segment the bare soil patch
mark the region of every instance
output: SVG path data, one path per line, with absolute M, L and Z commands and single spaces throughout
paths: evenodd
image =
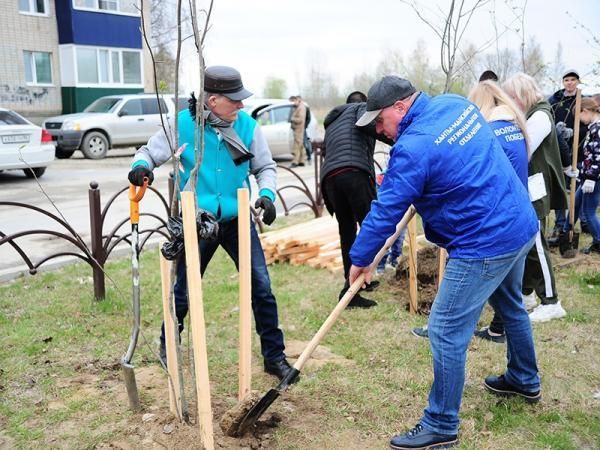
M 438 274 L 438 247 L 429 246 L 418 250 L 417 255 L 417 280 L 418 302 L 418 312 L 424 314 L 429 314 L 434 299 L 437 292 Z M 401 301 L 404 302 L 407 310 L 409 306 L 409 265 L 408 256 L 404 255 L 399 259 L 394 279 L 390 282 L 397 291 Z

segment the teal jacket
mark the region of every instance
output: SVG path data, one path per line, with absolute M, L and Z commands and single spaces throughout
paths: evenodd
M 259 186 L 259 196 L 266 196 L 275 202 L 276 184 L 276 168 L 265 140 L 255 120 L 241 110 L 232 126 L 244 144 L 255 157 L 236 167 L 231 158 L 225 142 L 211 125 L 205 125 L 204 130 L 205 149 L 196 187 L 198 207 L 212 213 L 221 221 L 228 221 L 237 217 L 237 189 L 244 187 L 250 188 L 249 174 L 255 175 Z M 184 189 L 189 180 L 191 172 L 195 164 L 196 142 L 195 125 L 188 109 L 178 113 L 178 122 L 179 146 L 186 146 L 180 157 L 182 169 L 180 173 L 180 189 Z M 136 153 L 132 167 L 144 165 L 151 169 L 164 163 L 172 156 L 164 131 L 162 129 L 150 139 L 147 145 L 140 148 Z

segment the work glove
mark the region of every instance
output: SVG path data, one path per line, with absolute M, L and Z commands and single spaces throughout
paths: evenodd
M 572 178 L 577 178 L 579 171 L 577 168 L 573 168 L 572 166 L 568 166 L 564 168 L 563 167 L 563 172 L 567 177 Z
M 271 199 L 265 196 L 262 196 L 256 200 L 255 205 L 254 205 L 256 209 L 263 209 L 263 214 L 262 221 L 267 225 L 271 225 L 276 217 L 276 209 Z
M 148 179 L 148 185 L 151 185 L 154 179 L 153 172 L 143 165 L 139 165 L 134 168 L 129 172 L 128 177 L 130 183 L 136 186 L 143 186 L 144 182 L 144 178 L 147 177 Z
M 594 192 L 596 182 L 588 179 L 589 180 L 585 180 L 581 188 L 583 193 L 589 194 Z
M 564 122 L 558 122 L 556 125 L 556 130 L 562 135 L 563 139 L 568 140 L 573 137 L 574 132 L 572 128 L 568 128 Z

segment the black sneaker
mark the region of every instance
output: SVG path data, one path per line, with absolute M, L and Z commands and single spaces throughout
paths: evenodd
M 486 327 L 479 330 L 476 330 L 474 333 L 475 336 L 480 338 L 486 340 L 497 343 L 505 343 L 506 339 L 504 334 L 500 335 L 494 335 L 490 334 L 489 327 Z
M 413 328 L 411 332 L 414 336 L 428 339 L 428 326 L 426 325 L 422 327 Z
M 417 424 L 414 428 L 410 430 L 405 434 L 392 437 L 390 444 L 390 448 L 396 450 L 421 450 L 438 449 L 451 448 L 458 444 L 457 435 L 444 435 L 425 430 L 421 424 Z
M 503 375 L 498 376 L 488 376 L 484 381 L 485 388 L 494 395 L 505 397 L 515 396 L 516 395 L 524 398 L 527 403 L 537 403 L 541 398 L 541 390 L 533 392 L 528 392 L 520 389 L 508 383 L 505 379 Z
M 361 288 L 360 291 L 371 292 L 378 288 L 380 284 L 380 281 L 376 280 L 374 280 L 372 281 L 364 287 L 366 288 Z
M 582 250 L 583 253 L 586 254 L 599 253 L 600 255 L 600 243 L 593 243 L 587 248 Z
M 561 229 L 556 227 L 552 230 L 552 234 L 548 237 L 547 242 L 550 248 L 551 247 L 558 247 L 559 245 L 560 233 Z
M 348 304 L 346 307 L 347 309 L 354 308 L 369 308 L 373 307 L 377 305 L 376 301 L 365 298 L 357 294 L 354 297 Z

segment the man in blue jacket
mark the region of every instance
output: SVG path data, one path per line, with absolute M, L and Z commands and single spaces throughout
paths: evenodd
M 220 244 L 238 267 L 238 224 L 237 189 L 250 186 L 248 178 L 250 174 L 255 176 L 259 189 L 259 196 L 254 207 L 264 209 L 263 220 L 269 226 L 275 219 L 276 167 L 264 136 L 255 120 L 242 111 L 243 101 L 253 94 L 244 88 L 239 71 L 227 66 L 214 66 L 206 68 L 204 76 L 205 108 L 203 119 L 205 148 L 196 186 L 198 208 L 211 212 L 219 221 L 218 238 L 214 241 L 201 240 L 199 244 L 202 275 Z M 285 357 L 283 332 L 279 329 L 276 299 L 272 292 L 264 254 L 255 228 L 252 223 L 250 232 L 251 240 L 251 277 L 252 305 L 257 333 L 260 338 L 265 371 L 281 379 L 292 369 Z M 148 142 L 137 151 L 128 178 L 133 185 L 142 185 L 144 176 L 153 179 L 152 170 L 170 159 L 173 154 L 164 130 L 160 130 Z M 196 103 L 192 96 L 189 109 L 178 113 L 178 140 L 171 131 L 170 142 L 177 142 L 185 150 L 179 155 L 182 168 L 180 183 L 181 190 L 186 186 L 195 163 L 196 142 L 195 121 Z M 183 329 L 183 322 L 188 310 L 186 271 L 184 258 L 180 258 L 177 268 L 177 279 L 174 289 L 175 304 L 180 333 Z M 166 360 L 164 329 L 163 325 L 160 350 L 162 361 Z
M 387 75 L 372 86 L 368 93 L 367 112 L 356 122 L 359 127 L 375 121 L 376 130 L 394 141 L 386 176 L 351 250 L 350 283 L 363 273 L 370 282 L 370 267 L 375 255 L 412 203 L 422 218 L 426 238 L 449 252 L 449 260 L 429 318 L 429 334 L 433 358 L 434 378 L 427 407 L 419 423 L 407 433 L 392 437 L 390 444 L 393 449 L 436 448 L 453 446 L 458 442 L 459 412 L 465 378 L 466 351 L 487 298 L 505 321 L 506 328 L 508 367 L 503 375 L 486 377 L 484 387 L 496 395 L 516 395 L 534 403 L 542 397 L 529 318 L 521 300 L 521 288 L 525 257 L 531 247 L 538 228 L 537 219 L 526 190 L 515 173 L 492 131 L 475 106 L 458 95 L 443 95 L 433 98 L 415 90 L 410 81 Z

